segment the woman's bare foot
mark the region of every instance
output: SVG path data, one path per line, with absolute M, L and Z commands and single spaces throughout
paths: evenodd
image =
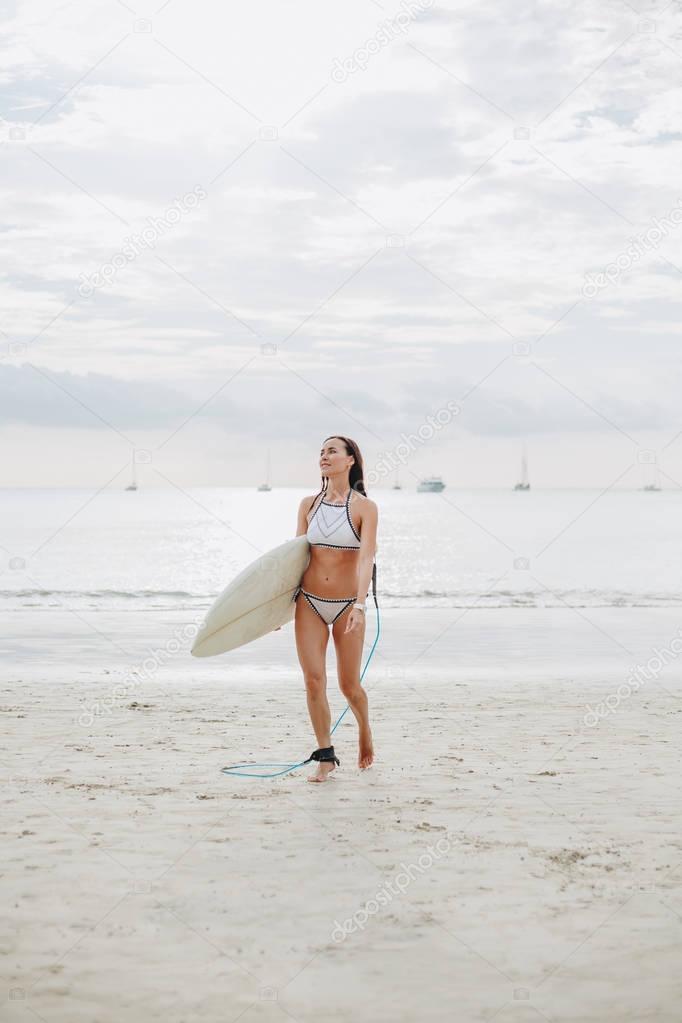
M 374 758 L 374 752 L 371 732 L 368 727 L 366 730 L 361 730 L 359 738 L 359 746 L 358 765 L 360 769 L 366 769 L 372 765 Z
M 310 775 L 307 779 L 308 782 L 322 782 L 326 781 L 328 776 L 335 768 L 335 762 L 320 762 L 314 774 Z

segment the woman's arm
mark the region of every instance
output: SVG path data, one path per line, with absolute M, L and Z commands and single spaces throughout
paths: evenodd
M 378 509 L 376 504 L 368 499 L 362 506 L 361 533 L 361 541 L 358 562 L 358 602 L 365 603 L 367 598 L 373 572 L 373 564 L 376 551 L 376 542 L 378 523 Z
M 312 498 L 310 497 L 304 497 L 300 503 L 298 511 L 296 536 L 306 535 L 308 526 L 307 521 L 307 511 L 311 504 Z
M 307 529 L 307 510 L 310 505 L 311 497 L 304 497 L 299 505 L 297 520 L 297 529 L 296 536 L 306 535 Z M 283 626 L 279 626 L 273 631 L 280 631 Z

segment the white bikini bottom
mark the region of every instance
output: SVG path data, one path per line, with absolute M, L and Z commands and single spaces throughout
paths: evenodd
M 306 591 L 299 587 L 293 599 L 296 600 L 299 594 L 303 594 L 307 602 L 324 622 L 328 625 L 332 624 L 352 605 L 356 602 L 357 596 L 349 598 L 333 599 L 321 597 L 317 596 Z

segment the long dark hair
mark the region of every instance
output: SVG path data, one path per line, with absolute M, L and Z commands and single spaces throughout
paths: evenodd
M 351 466 L 349 472 L 349 485 L 351 490 L 359 493 L 366 497 L 367 495 L 364 483 L 364 465 L 362 456 L 358 444 L 353 440 L 347 437 L 340 435 L 332 435 L 324 439 L 324 443 L 328 440 L 337 438 L 344 444 L 347 455 L 353 456 L 354 462 Z M 309 510 L 310 511 L 314 506 L 318 496 L 325 493 L 328 487 L 328 478 L 323 476 L 321 479 L 322 486 L 320 491 L 315 496 Z

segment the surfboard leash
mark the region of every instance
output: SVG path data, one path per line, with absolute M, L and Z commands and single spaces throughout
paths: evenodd
M 303 761 L 287 764 L 251 764 L 247 763 L 232 765 L 221 768 L 221 772 L 233 776 L 267 778 L 272 778 L 288 774 L 311 762 L 312 756 Z M 372 591 L 376 612 L 376 633 L 374 641 L 360 676 L 361 683 L 379 640 L 380 632 L 380 616 L 376 593 L 376 562 L 373 566 L 372 583 Z M 333 734 L 350 708 L 348 703 L 329 732 Z M 248 767 L 252 770 L 243 770 Z M 262 769 L 267 769 L 265 774 Z M 259 769 L 254 772 L 253 768 Z

